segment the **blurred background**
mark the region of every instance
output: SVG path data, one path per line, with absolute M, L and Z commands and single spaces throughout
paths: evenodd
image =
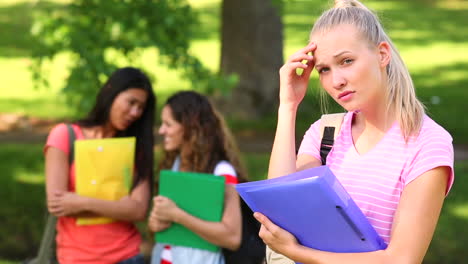
M 278 91 L 278 71 L 285 58 L 308 43 L 309 32 L 314 21 L 323 10 L 331 6 L 332 1 L 310 0 L 53 0 L 0 0 L 0 74 L 3 86 L 0 90 L 0 251 L 0 264 L 17 263 L 36 254 L 46 218 L 42 148 L 49 129 L 58 122 L 70 121 L 83 116 L 93 103 L 96 92 L 114 68 L 129 65 L 141 68 L 151 76 L 158 99 L 158 112 L 167 97 L 178 90 L 194 89 L 210 96 L 224 114 L 238 141 L 251 180 L 265 179 L 275 127 Z M 456 0 L 363 0 L 364 4 L 377 12 L 408 66 L 416 86 L 418 96 L 426 105 L 428 114 L 452 134 L 455 147 L 455 184 L 447 198 L 433 241 L 423 263 L 468 263 L 468 223 L 468 136 L 467 102 L 468 98 L 468 1 Z M 298 112 L 297 137 L 298 143 L 309 125 L 321 115 L 317 75 L 313 74 L 308 93 Z M 331 101 L 328 112 L 344 111 Z M 146 233 L 143 222 L 141 229 Z

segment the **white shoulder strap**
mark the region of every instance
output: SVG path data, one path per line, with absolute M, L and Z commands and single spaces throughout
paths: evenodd
M 333 114 L 325 114 L 321 116 L 320 127 L 320 140 L 323 136 L 325 126 L 326 127 L 335 127 L 334 136 L 335 140 L 340 131 L 343 120 L 346 113 L 335 113 Z

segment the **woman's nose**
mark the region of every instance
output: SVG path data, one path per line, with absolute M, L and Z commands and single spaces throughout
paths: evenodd
M 332 73 L 333 77 L 333 86 L 335 89 L 339 89 L 343 88 L 346 84 L 346 80 L 343 75 L 340 71 L 334 71 L 336 72 Z
M 130 115 L 135 118 L 139 118 L 141 116 L 142 112 L 142 108 L 141 108 L 137 106 L 133 106 L 130 110 Z

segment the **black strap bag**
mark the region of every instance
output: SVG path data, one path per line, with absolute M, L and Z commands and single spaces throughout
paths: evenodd
M 253 212 L 241 198 L 242 229 L 242 235 L 240 248 L 236 251 L 232 251 L 227 249 L 223 249 L 223 254 L 225 258 L 225 264 L 259 264 L 264 262 L 265 256 L 265 245 L 261 239 L 258 235 L 261 226 L 259 222 L 253 217 Z

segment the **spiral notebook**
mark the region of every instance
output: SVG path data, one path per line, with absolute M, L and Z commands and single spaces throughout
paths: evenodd
M 274 223 L 293 234 L 302 245 L 315 249 L 332 252 L 366 252 L 386 249 L 386 244 L 378 234 L 332 172 L 327 166 L 320 166 L 273 179 L 244 183 L 236 185 L 236 189 L 242 198 L 254 212 L 259 212 L 265 215 Z

